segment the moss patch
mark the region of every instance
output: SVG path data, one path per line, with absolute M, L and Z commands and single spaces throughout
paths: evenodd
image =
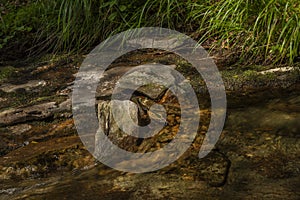
M 9 78 L 15 74 L 16 70 L 14 67 L 10 66 L 4 66 L 6 67 L 1 67 L 0 70 L 0 82 L 1 82 L 8 79 Z

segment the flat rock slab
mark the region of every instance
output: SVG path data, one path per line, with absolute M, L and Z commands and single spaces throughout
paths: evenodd
M 29 121 L 38 120 L 42 120 L 52 116 L 56 113 L 64 111 L 71 111 L 71 101 L 72 100 L 68 99 L 67 100 L 63 102 L 58 105 L 57 104 L 56 102 L 49 102 L 31 106 L 20 108 L 14 108 L 6 110 L 0 113 L 0 126 L 8 126 L 12 125 Z
M 37 155 L 40 155 L 46 152 L 54 151 L 58 151 L 62 149 L 67 149 L 81 144 L 80 140 L 78 136 L 71 136 L 69 137 L 59 138 L 55 138 L 51 140 L 44 142 L 35 143 L 31 143 L 28 145 L 11 152 L 3 157 L 4 158 L 0 160 L 0 165 L 5 166 L 10 165 L 13 163 L 17 163 L 21 162 L 25 163 L 37 157 Z
M 5 111 L 0 113 L 0 126 L 6 126 L 24 122 L 34 120 L 39 120 L 47 118 L 53 115 L 53 111 L 58 108 L 58 107 L 55 102 L 47 102 L 49 103 L 38 104 L 40 105 L 35 105 L 30 107 L 18 108 L 6 110 Z
M 54 167 L 58 170 L 61 167 L 68 165 L 67 167 L 76 167 L 78 164 L 86 162 L 84 160 L 79 158 L 78 154 L 83 153 L 85 154 L 81 147 L 82 144 L 78 136 L 69 136 L 71 137 L 56 138 L 43 142 L 32 142 L 25 146 L 17 149 L 7 154 L 0 159 L 0 179 L 2 180 L 9 179 L 14 176 L 23 177 L 34 176 L 38 177 L 42 175 L 40 174 L 46 173 Z M 76 159 L 80 159 L 77 162 Z M 64 158 L 59 158 L 61 156 Z
M 0 88 L 3 91 L 8 93 L 13 92 L 18 92 L 16 91 L 21 90 L 23 89 L 27 91 L 28 91 L 35 88 L 40 87 L 44 87 L 46 84 L 47 83 L 43 80 L 34 80 L 27 82 L 28 83 L 18 85 L 10 84 L 3 84 Z
M 143 70 L 135 70 L 134 67 L 118 67 L 110 69 L 104 73 L 104 77 L 100 81 L 98 88 L 97 86 L 96 98 L 103 98 L 111 96 L 117 83 L 118 83 L 119 89 L 116 93 L 121 93 L 125 91 L 131 91 L 131 92 L 135 91 L 144 95 L 152 99 L 157 99 L 163 95 L 166 91 L 168 86 L 175 82 L 176 76 L 172 74 L 167 70 L 161 69 L 159 74 L 154 74 L 150 68 Z M 159 84 L 162 80 L 167 83 L 166 87 L 160 84 Z M 122 76 L 129 71 L 132 70 L 132 72 L 127 74 L 125 79 L 124 77 L 122 80 Z M 154 84 L 140 85 L 144 82 L 150 82 Z M 175 68 L 175 65 L 169 65 L 170 68 Z M 148 67 L 152 67 L 152 65 L 147 65 Z M 158 66 L 153 65 L 154 68 Z M 121 83 L 119 81 L 121 77 Z
M 13 133 L 11 134 L 17 135 L 21 135 L 23 133 L 28 131 L 32 129 L 32 125 L 26 124 L 19 124 L 11 127 L 9 127 L 9 130 Z

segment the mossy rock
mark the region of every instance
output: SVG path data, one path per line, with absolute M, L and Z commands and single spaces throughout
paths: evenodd
M 0 70 L 0 82 L 6 80 L 12 76 L 16 73 L 16 69 L 14 67 L 10 66 L 4 66 L 6 67 L 1 67 Z

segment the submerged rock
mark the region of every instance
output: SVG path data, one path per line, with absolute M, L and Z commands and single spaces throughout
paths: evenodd
M 228 174 L 230 166 L 230 160 L 224 155 L 220 153 L 212 151 L 209 155 L 202 159 L 193 160 L 195 161 L 190 165 L 193 165 L 196 175 L 195 173 L 196 180 L 204 180 L 208 182 L 210 186 L 221 186 L 225 184 Z

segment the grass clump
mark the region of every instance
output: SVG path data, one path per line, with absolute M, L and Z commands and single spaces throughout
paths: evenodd
M 203 0 L 150 0 L 145 1 L 131 0 L 118 1 L 113 0 L 35 0 L 17 8 L 10 8 L 8 14 L 1 15 L 0 48 L 8 45 L 15 40 L 22 44 L 31 42 L 28 49 L 35 52 L 56 52 L 60 51 L 75 52 L 87 51 L 111 35 L 133 28 L 149 26 L 157 26 L 175 29 L 181 32 L 197 36 L 199 43 L 208 42 L 211 49 L 228 49 L 232 53 L 237 54 L 244 63 L 293 63 L 299 58 L 300 28 L 300 5 L 297 0 L 217 0 L 213 1 Z M 35 39 L 25 39 L 29 36 Z
M 80 51 L 89 49 L 108 37 L 119 32 L 134 28 L 145 26 L 162 26 L 172 28 L 183 27 L 181 20 L 184 16 L 184 5 L 183 1 L 175 0 L 149 1 L 131 1 L 127 0 L 123 1 L 111 0 L 37 0 L 17 9 L 13 9 L 10 13 L 2 17 L 3 21 L 0 27 L 4 30 L 0 36 L 0 43 L 3 46 L 7 44 L 8 40 L 17 38 L 15 33 L 22 31 L 26 34 L 30 32 L 35 34 L 33 45 L 31 50 L 46 51 Z
M 213 47 L 229 48 L 238 52 L 244 60 L 248 60 L 252 62 L 270 61 L 274 63 L 279 62 L 294 62 L 299 55 L 300 33 L 300 8 L 298 0 L 221 0 L 214 3 L 201 2 L 196 2 L 190 5 L 192 8 L 189 16 L 190 20 L 199 22 L 197 32 L 201 35 L 199 41 L 203 42 L 208 39 L 213 39 Z

